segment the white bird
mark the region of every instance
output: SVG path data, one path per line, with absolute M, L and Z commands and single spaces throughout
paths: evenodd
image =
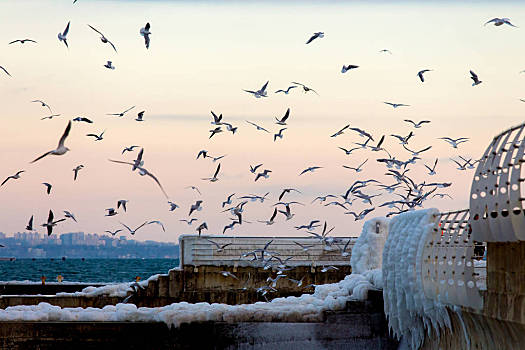
M 34 215 L 32 215 L 28 223 L 28 225 L 26 225 L 26 230 L 31 231 L 33 231 L 33 221 Z
M 266 169 L 262 172 L 257 174 L 255 178 L 255 182 L 261 177 L 265 178 L 265 179 L 269 178 L 269 173 L 273 171 L 270 171 L 272 170 Z
M 79 165 L 73 169 L 74 175 L 74 182 L 77 178 L 78 174 L 78 172 L 83 168 L 85 167 L 83 165 Z
M 206 229 L 207 230 L 208 230 L 208 226 L 207 226 L 206 222 L 204 222 L 196 228 L 196 232 L 197 230 L 200 237 L 202 230 Z
M 150 30 L 150 22 L 146 23 L 145 27 L 144 27 L 140 29 L 140 35 L 144 37 L 146 49 L 149 49 L 150 41 L 150 37 L 149 37 L 151 33 Z
M 198 193 L 200 194 L 198 195 L 202 195 L 202 194 L 199 189 L 195 186 L 188 186 L 184 188 L 189 189 L 191 189 L 197 192 Z
M 70 21 L 69 21 L 65 29 L 62 33 L 58 33 L 58 37 L 59 41 L 63 41 L 67 48 L 68 48 L 67 37 L 68 32 L 70 27 Z
M 170 207 L 169 211 L 173 211 L 178 208 L 179 208 L 179 206 L 173 202 L 172 201 L 168 201 L 168 203 L 170 206 Z
M 134 235 L 136 232 L 137 231 L 141 228 L 147 224 L 147 221 L 146 221 L 140 225 L 136 228 L 132 230 L 130 227 L 121 222 L 120 221 L 121 225 L 122 225 L 128 230 L 131 235 Z
M 314 40 L 318 38 L 323 38 L 324 36 L 324 32 L 315 32 L 308 40 L 306 43 L 307 44 L 311 43 Z
M 95 141 L 99 141 L 103 140 L 103 136 L 105 132 L 105 129 L 100 135 L 92 134 L 92 133 L 85 135 L 88 136 L 95 137 Z
M 114 216 L 118 214 L 118 212 L 113 208 L 109 208 L 105 209 L 107 212 L 108 213 L 104 215 L 106 216 Z
M 47 107 L 52 114 L 52 112 L 51 108 L 48 104 L 41 100 L 33 100 L 31 101 L 32 103 L 35 102 L 40 103 L 42 107 Z
M 462 138 L 453 139 L 449 137 L 442 137 L 438 139 L 441 139 L 450 144 L 453 148 L 457 148 L 459 144 L 466 142 L 470 139 L 469 138 L 461 137 Z
M 330 136 L 331 137 L 336 137 L 342 135 L 346 129 L 350 127 L 350 126 L 348 123 L 347 125 L 335 133 Z
M 434 175 L 436 174 L 435 169 L 438 162 L 438 158 L 436 158 L 436 159 L 432 168 L 431 168 L 425 164 L 424 165 L 429 171 L 428 175 Z
M 158 224 L 162 229 L 164 233 L 166 231 L 164 225 L 161 221 L 157 220 L 152 220 L 154 221 L 149 221 L 147 222 L 148 226 L 150 224 Z
M 34 40 L 30 39 L 16 39 L 18 40 L 14 40 L 8 43 L 8 44 L 12 44 L 17 42 L 21 42 L 19 43 L 24 44 L 25 42 L 29 42 L 38 43 Z
M 76 218 L 75 218 L 74 214 L 68 211 L 64 210 L 63 213 L 64 211 L 64 215 L 66 218 L 70 218 L 74 221 L 77 222 Z
M 145 111 L 142 111 L 137 114 L 137 118 L 134 120 L 140 122 L 144 121 L 143 118 Z
M 299 175 L 299 176 L 305 173 L 309 172 L 313 172 L 318 169 L 320 169 L 323 167 L 315 166 L 311 166 L 313 167 L 309 167 L 303 170 Z
M 482 83 L 481 79 L 480 81 L 479 79 L 476 73 L 475 73 L 471 70 L 470 69 L 471 78 L 473 81 L 472 87 L 473 86 L 474 86 L 478 85 Z
M 45 186 L 46 186 L 46 193 L 49 195 L 51 191 L 52 187 L 52 185 L 46 182 L 43 182 L 45 183 L 41 183 Z
M 292 82 L 292 84 L 296 84 L 303 87 L 304 94 L 305 93 L 306 93 L 310 91 L 314 92 L 315 94 L 319 96 L 319 94 L 313 89 L 312 89 L 305 85 L 301 83 L 297 82 Z
M 126 113 L 136 107 L 134 106 L 131 107 L 122 112 L 118 113 L 110 113 L 105 115 L 112 115 L 116 116 L 123 117 L 125 113 Z
M 233 244 L 232 243 L 228 243 L 223 245 L 219 245 L 218 243 L 208 239 L 205 239 L 209 242 L 216 246 L 217 249 L 216 250 L 217 252 L 221 252 L 225 250 L 223 249 L 229 246 Z
M 410 105 L 399 103 L 383 102 L 384 103 L 391 106 L 395 109 L 399 107 L 407 106 L 411 106 Z
M 222 127 L 217 127 L 211 130 L 208 131 L 212 134 L 210 134 L 209 139 L 211 139 L 214 135 L 218 133 L 222 132 L 224 131 L 220 128 Z
M 359 67 L 360 66 L 350 64 L 346 66 L 344 65 L 342 66 L 341 73 L 343 73 L 343 74 L 352 69 L 355 69 Z
M 271 133 L 268 130 L 252 122 L 246 120 L 246 122 L 256 127 L 258 131 L 259 130 L 264 131 L 268 133 Z
M 275 218 L 277 214 L 277 208 L 275 208 L 273 213 L 269 220 L 265 221 L 260 221 L 259 219 L 259 222 L 264 223 L 267 225 L 273 225 L 274 223 Z
M 419 71 L 417 74 L 418 77 L 420 78 L 421 82 L 424 82 L 424 78 L 423 74 L 427 72 L 432 71 L 431 69 L 426 69 Z
M 112 65 L 112 61 L 110 61 L 108 60 L 106 64 L 103 66 L 109 69 L 114 70 L 115 68 L 116 67 Z
M 274 92 L 277 93 L 282 92 L 287 95 L 288 93 L 289 95 L 290 90 L 297 87 L 298 86 L 293 85 L 291 86 L 290 86 L 285 90 L 280 89 Z
M 378 52 L 383 53 L 387 53 L 391 54 L 393 53 L 389 50 L 387 49 L 383 49 Z
M 52 118 L 60 116 L 62 114 L 54 114 L 41 118 L 41 120 L 49 119 L 53 119 Z
M 99 31 L 92 26 L 88 24 L 89 27 L 99 34 L 101 35 L 100 39 L 102 42 L 103 43 L 109 43 L 111 45 L 115 52 L 117 52 L 115 45 L 110 41 Z M 109 60 L 108 63 L 111 63 Z
M 367 158 L 365 161 L 361 163 L 358 167 L 352 167 L 343 165 L 344 168 L 348 169 L 353 170 L 357 173 L 361 172 L 363 170 L 362 167 L 368 160 Z
M 114 231 L 106 230 L 105 231 L 105 232 L 111 234 L 113 236 L 115 236 L 117 233 L 122 231 L 122 229 L 119 229 Z
M 290 113 L 290 108 L 288 108 L 284 115 L 281 119 L 275 118 L 276 120 L 276 124 L 281 125 L 287 125 L 286 122 L 286 121 L 289 117 Z
M 52 234 L 53 228 L 57 223 L 67 220 L 64 218 L 57 220 L 54 221 L 54 215 L 52 211 L 50 209 L 48 217 L 47 222 L 41 225 L 42 227 L 46 227 L 47 229 L 48 236 L 50 236 Z
M 219 180 L 217 177 L 218 174 L 220 170 L 221 164 L 219 163 L 213 176 L 214 177 L 208 178 L 202 178 L 202 180 L 207 180 L 211 182 L 215 182 Z
M 122 205 L 122 207 L 125 212 L 127 211 L 127 207 L 126 207 L 128 202 L 130 201 L 122 199 L 117 201 L 117 209 L 119 209 Z
M 288 128 L 284 128 L 280 129 L 278 133 L 274 134 L 274 143 L 278 137 L 279 138 L 282 139 L 284 135 L 283 136 L 283 131 L 284 131 Z
M 413 128 L 421 128 L 422 125 L 426 123 L 430 123 L 431 122 L 427 120 L 423 120 L 418 122 L 417 123 L 409 119 L 405 119 L 404 121 L 410 123 L 415 127 Z
M 259 90 L 255 91 L 251 90 L 246 90 L 244 89 L 242 90 L 251 94 L 256 98 L 265 97 L 267 97 L 267 93 L 266 89 L 269 82 L 268 80 Z
M 250 164 L 250 172 L 254 174 L 255 174 L 258 168 L 263 165 L 262 163 L 254 166 L 252 166 Z
M 283 278 L 287 276 L 288 275 L 279 274 L 275 277 L 277 278 L 272 279 L 271 277 L 268 277 L 266 281 L 269 282 L 271 281 L 272 282 L 271 286 L 275 288 L 277 283 L 280 278 Z
M 211 123 L 211 124 L 216 125 L 222 125 L 222 123 L 221 121 L 223 117 L 221 113 L 220 116 L 217 116 L 212 110 L 211 113 L 214 119 Z
M 26 171 L 24 170 L 20 170 L 22 171 L 19 171 L 15 174 L 7 177 L 0 185 L 1 186 L 2 186 L 10 179 L 18 179 L 20 178 L 20 174 Z
M 323 267 L 321 270 L 321 272 L 324 272 L 322 273 L 329 271 L 336 270 L 340 270 L 337 267 L 333 266 L 325 266 L 327 267 Z
M 187 223 L 190 227 L 194 221 L 198 221 L 197 220 L 196 218 L 193 218 L 189 220 L 183 219 L 179 220 L 179 221 Z
M 509 18 L 494 18 L 488 21 L 484 24 L 485 26 L 490 23 L 494 23 L 495 26 L 500 26 L 504 24 L 505 24 L 509 25 L 513 27 L 518 27 L 511 23 Z
M 229 195 L 226 200 L 222 202 L 222 208 L 226 207 L 225 206 L 225 205 L 229 205 L 232 204 L 232 197 L 236 194 L 234 193 L 230 195 Z
M 45 153 L 29 163 L 33 163 L 47 156 L 48 155 L 64 155 L 70 149 L 64 146 L 65 141 L 68 136 L 71 129 L 71 121 L 69 121 L 66 128 L 59 141 L 58 146 L 56 149 Z
M 202 210 L 202 206 L 200 205 L 204 202 L 201 200 L 197 200 L 195 204 L 191 205 L 190 210 L 188 216 L 192 216 L 190 215 L 195 211 L 200 211 Z
M 126 152 L 131 152 L 135 149 L 134 148 L 140 147 L 139 146 L 133 145 L 129 147 L 125 147 L 123 150 L 121 154 L 124 154 Z
M 406 147 L 407 146 L 403 144 L 402 147 L 406 149 L 408 151 L 412 153 L 410 154 L 414 157 L 420 156 L 419 155 L 419 154 L 431 149 L 432 147 L 433 146 L 429 146 L 425 148 L 418 151 L 413 151 Z

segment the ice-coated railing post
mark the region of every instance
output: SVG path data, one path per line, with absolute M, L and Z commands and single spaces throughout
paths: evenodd
M 473 239 L 477 241 L 496 242 L 525 241 L 525 217 L 522 203 L 525 199 L 522 195 L 522 184 L 525 179 L 521 176 L 525 150 L 525 123 L 511 128 L 495 137 L 480 160 L 473 179 L 470 196 L 470 222 L 474 236 Z

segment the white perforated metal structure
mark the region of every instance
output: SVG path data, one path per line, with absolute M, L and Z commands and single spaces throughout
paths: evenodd
M 525 179 L 522 174 L 522 165 L 525 160 L 525 124 L 521 124 L 506 131 L 496 136 L 486 150 L 477 167 L 472 184 L 470 198 L 470 210 L 471 216 L 470 223 L 472 227 L 474 241 L 494 242 L 525 241 L 525 212 L 522 204 L 525 199 L 522 194 L 525 189 L 522 189 L 522 184 Z
M 486 271 L 475 271 L 473 256 L 474 252 L 474 242 L 472 238 L 471 229 L 468 221 L 469 215 L 469 209 L 439 214 L 435 226 L 426 237 L 422 257 L 422 264 L 421 269 L 424 292 L 425 296 L 439 301 L 446 304 L 459 305 L 479 309 L 483 306 L 483 301 L 478 288 L 485 283 L 477 278 L 484 275 Z
M 326 247 L 318 239 L 312 238 L 290 237 L 254 237 L 198 235 L 181 235 L 179 239 L 180 255 L 180 266 L 257 266 L 255 262 L 251 261 L 251 257 L 241 257 L 244 253 L 263 248 L 267 242 L 272 241 L 267 250 L 283 259 L 293 256 L 286 264 L 290 266 L 341 266 L 350 265 L 351 250 L 357 238 L 338 237 L 342 243 L 334 244 L 330 247 Z M 346 250 L 349 254 L 343 258 L 341 250 L 349 239 L 351 241 Z M 220 245 L 230 244 L 220 252 L 210 240 Z M 305 252 L 295 241 L 303 245 L 314 245 Z M 270 257 L 266 254 L 265 258 Z

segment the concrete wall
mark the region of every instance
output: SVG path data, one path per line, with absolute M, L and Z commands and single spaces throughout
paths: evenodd
M 249 322 L 229 324 L 222 322 L 201 322 L 183 325 L 176 329 L 169 329 L 164 323 L 96 322 L 0 322 L 0 348 L 13 350 L 28 349 L 98 349 L 232 349 L 254 349 L 277 350 L 298 349 L 303 350 L 316 349 L 357 349 L 361 350 L 396 349 L 398 344 L 389 338 L 383 312 L 382 294 L 371 292 L 369 301 L 355 301 L 349 302 L 345 311 L 326 313 L 324 322 L 306 323 Z

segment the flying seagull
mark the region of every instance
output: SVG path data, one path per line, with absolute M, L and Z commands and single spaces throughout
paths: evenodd
M 310 91 L 311 91 L 318 95 L 319 97 L 319 94 L 313 89 L 312 89 L 301 83 L 296 82 L 292 82 L 292 84 L 296 84 L 303 87 L 304 94 L 305 93 L 306 93 Z
M 109 43 L 115 51 L 116 53 L 117 51 L 117 50 L 112 42 L 107 39 L 103 34 L 92 26 L 88 24 L 89 27 L 96 32 L 101 35 L 100 39 L 102 42 L 103 43 Z M 109 60 L 108 63 L 111 63 Z
M 297 87 L 298 86 L 293 85 L 291 86 L 290 86 L 285 90 L 280 89 L 274 92 L 277 93 L 282 92 L 287 95 L 288 93 L 289 95 L 290 90 Z
M 473 82 L 472 86 L 475 86 L 481 84 L 482 82 L 483 81 L 479 80 L 478 75 L 471 70 L 470 69 L 471 80 L 472 78 Z
M 277 134 L 274 134 L 274 143 L 278 137 L 279 138 L 282 139 L 283 137 L 283 131 L 284 131 L 288 128 L 282 128 L 282 130 L 281 128 Z
M 218 174 L 220 170 L 221 166 L 221 164 L 219 163 L 213 176 L 214 177 L 206 178 L 202 178 L 202 180 L 207 180 L 211 182 L 215 182 L 219 180 L 217 177 Z
M 420 128 L 423 124 L 428 123 L 430 123 L 431 122 L 427 120 L 423 120 L 418 122 L 417 123 L 409 119 L 405 119 L 404 121 L 410 123 L 415 127 L 413 128 Z
M 358 167 L 352 167 L 343 165 L 344 168 L 348 169 L 353 170 L 357 173 L 362 171 L 362 167 L 368 160 L 367 158 L 365 161 L 361 163 Z
M 407 106 L 411 106 L 410 105 L 399 103 L 383 102 L 384 103 L 391 106 L 395 109 L 399 107 Z
M 266 89 L 269 82 L 268 80 L 259 90 L 255 91 L 251 90 L 246 90 L 244 89 L 242 90 L 251 94 L 256 98 L 265 97 L 267 97 L 267 93 Z
M 121 222 L 119 223 L 122 225 L 128 230 L 131 235 L 134 235 L 136 232 L 137 231 L 141 228 L 147 224 L 147 221 L 146 221 L 133 230 L 128 226 Z
M 261 173 L 258 173 L 255 178 L 255 182 L 261 177 L 265 178 L 265 179 L 269 178 L 269 173 L 273 171 L 270 171 L 272 170 L 266 169 Z
M 83 165 L 79 165 L 73 169 L 74 175 L 74 182 L 77 178 L 78 174 L 78 172 L 83 168 L 85 167 Z
M 420 78 L 421 82 L 424 82 L 424 78 L 423 74 L 427 72 L 432 71 L 431 69 L 426 69 L 419 71 L 417 74 L 418 77 Z
M 118 212 L 113 208 L 109 208 L 105 209 L 107 212 L 108 213 L 104 215 L 106 216 L 114 216 L 118 214 Z
M 436 174 L 435 169 L 438 162 L 438 158 L 437 157 L 432 168 L 428 166 L 425 163 L 424 165 L 429 171 L 428 175 L 434 175 Z
M 47 229 L 48 236 L 50 236 L 52 234 L 53 228 L 57 223 L 67 220 L 64 218 L 54 221 L 54 215 L 52 211 L 50 209 L 48 217 L 47 222 L 41 225 L 42 227 L 46 227 Z
M 393 53 L 389 50 L 387 49 L 383 49 L 378 52 L 383 53 L 387 53 L 391 54 Z
M 485 26 L 490 23 L 494 23 L 495 26 L 500 26 L 504 24 L 505 24 L 509 25 L 513 27 L 518 27 L 511 23 L 509 18 L 494 18 L 488 21 L 484 24 Z
M 260 221 L 258 222 L 265 223 L 267 225 L 273 225 L 274 223 L 275 218 L 277 214 L 277 208 L 275 208 L 273 213 L 270 219 L 271 220 L 264 221 Z
M 201 200 L 197 200 L 195 204 L 191 205 L 190 210 L 188 216 L 192 216 L 190 215 L 195 211 L 200 211 L 202 210 L 202 206 L 200 205 L 204 202 Z
M 68 136 L 71 129 L 71 119 L 68 123 L 66 128 L 59 141 L 58 146 L 56 149 L 45 153 L 39 157 L 29 163 L 33 163 L 51 154 L 52 155 L 64 155 L 70 149 L 64 146 L 65 141 Z
M 31 231 L 33 231 L 33 218 L 34 216 L 32 215 L 26 227 L 26 230 Z
M 164 233 L 166 231 L 164 225 L 161 221 L 157 220 L 152 220 L 154 221 L 149 221 L 147 222 L 148 226 L 150 224 L 158 224 L 162 229 Z
M 441 139 L 445 141 L 450 144 L 453 148 L 457 148 L 459 144 L 466 142 L 470 139 L 469 138 L 461 137 L 462 138 L 453 139 L 449 137 L 442 137 L 438 139 Z
M 331 137 L 336 137 L 342 135 L 346 129 L 350 127 L 349 123 L 348 125 L 347 125 L 335 133 L 330 136 Z
M 8 43 L 10 44 L 14 44 L 12 43 L 20 42 L 22 44 L 26 43 L 24 42 L 29 42 L 38 43 L 34 40 L 30 39 L 16 39 L 18 40 L 14 40 Z
M 74 221 L 77 222 L 76 218 L 75 218 L 74 214 L 68 211 L 64 210 L 63 213 L 64 211 L 64 215 L 66 218 L 70 218 Z
M 211 113 L 214 119 L 211 123 L 211 124 L 216 125 L 222 125 L 222 123 L 221 121 L 223 117 L 221 113 L 218 117 L 212 110 Z
M 194 221 L 198 221 L 197 220 L 196 218 L 193 218 L 189 220 L 183 219 L 182 219 L 178 221 L 184 222 L 191 226 Z
M 224 208 L 228 203 L 228 205 L 232 204 L 232 197 L 236 194 L 234 193 L 230 195 L 229 195 L 226 200 L 222 202 L 222 208 Z
M 218 244 L 218 243 L 208 239 L 205 239 L 209 242 L 213 244 L 217 248 L 216 250 L 217 252 L 221 252 L 228 246 L 232 245 L 232 243 L 228 243 L 223 245 Z
M 127 211 L 127 207 L 126 207 L 128 200 L 118 200 L 117 203 L 117 209 L 119 209 L 122 205 L 122 207 L 125 212 Z
M 45 186 L 46 186 L 46 193 L 49 195 L 51 191 L 52 187 L 52 185 L 46 182 L 43 182 L 45 183 L 41 183 Z
M 198 193 L 200 194 L 198 195 L 202 195 L 202 194 L 199 189 L 195 186 L 188 186 L 184 188 L 189 189 L 191 189 L 197 192 Z
M 180 208 L 178 207 L 180 206 L 175 203 L 171 201 L 168 201 L 168 203 L 170 206 L 170 207 L 169 211 L 173 211 L 178 208 Z
M 132 166 L 132 170 L 139 169 L 139 175 L 144 176 L 148 176 L 154 180 L 157 184 L 166 198 L 169 198 L 163 187 L 157 177 L 146 169 L 139 165 L 137 165 L 137 160 L 140 164 L 141 163 L 140 158 L 142 157 L 138 157 L 136 161 L 134 163 L 122 161 L 112 160 L 110 159 L 109 161 L 122 164 L 127 164 Z M 141 149 L 142 153 L 143 149 Z
M 67 48 L 68 48 L 67 37 L 66 39 L 69 29 L 70 25 L 70 21 L 69 21 L 63 33 L 58 33 L 58 37 L 59 41 L 63 41 Z
M 104 63 L 104 67 L 109 69 L 113 70 L 115 69 L 115 65 L 114 67 L 111 60 L 110 62 L 109 59 L 105 65 Z
M 115 113 L 105 114 L 108 115 L 112 115 L 116 116 L 123 117 L 125 113 L 126 113 L 136 107 L 134 106 L 131 107 L 120 113 Z
M 271 133 L 268 130 L 252 122 L 246 120 L 246 122 L 256 127 L 258 131 L 259 130 L 264 131 L 268 133 Z
M 303 170 L 299 175 L 299 176 L 305 173 L 309 172 L 313 172 L 318 169 L 320 169 L 323 167 L 315 166 L 311 166 L 313 167 L 309 167 Z
M 208 226 L 207 226 L 206 222 L 204 222 L 196 228 L 196 232 L 197 230 L 200 237 L 202 230 L 206 229 L 207 230 L 208 230 Z
M 284 115 L 281 119 L 275 118 L 276 120 L 276 124 L 281 125 L 287 125 L 286 122 L 286 121 L 289 117 L 290 112 L 290 108 L 288 108 Z
M 92 134 L 92 133 L 85 135 L 88 136 L 95 137 L 95 141 L 99 141 L 103 140 L 103 136 L 105 132 L 105 129 L 100 135 Z
M 81 122 L 85 122 L 90 124 L 94 122 L 89 119 L 85 117 L 77 117 L 72 120 L 74 121 Z
M 26 171 L 24 170 L 20 170 L 22 171 L 19 171 L 15 174 L 8 177 L 0 184 L 0 186 L 2 186 L 10 179 L 18 179 L 20 178 L 20 174 Z
M 105 232 L 111 234 L 113 236 L 115 236 L 117 233 L 122 231 L 122 229 L 119 229 L 114 231 L 106 230 L 105 231 Z
M 53 119 L 52 118 L 60 116 L 62 114 L 54 114 L 41 118 L 41 120 L 49 119 Z
M 52 112 L 51 108 L 48 104 L 41 100 L 33 100 L 30 102 L 35 102 L 40 103 L 42 107 L 47 107 L 52 114 Z
M 145 27 L 141 28 L 140 31 L 140 35 L 144 37 L 146 49 L 149 49 L 150 42 L 150 38 L 149 35 L 151 34 L 150 29 L 150 22 L 146 23 Z
M 341 73 L 345 73 L 350 70 L 353 69 L 359 68 L 359 66 L 350 64 L 346 66 L 344 64 L 341 70 Z
M 129 147 L 125 147 L 123 150 L 121 154 L 124 154 L 126 152 L 131 152 L 135 149 L 134 148 L 140 147 L 139 146 L 133 145 Z
M 135 120 L 139 122 L 145 121 L 143 119 L 143 118 L 145 111 L 142 111 L 137 114 L 137 118 Z
M 307 44 L 311 43 L 314 40 L 318 38 L 323 38 L 324 36 L 324 32 L 315 32 L 308 40 L 306 43 Z

